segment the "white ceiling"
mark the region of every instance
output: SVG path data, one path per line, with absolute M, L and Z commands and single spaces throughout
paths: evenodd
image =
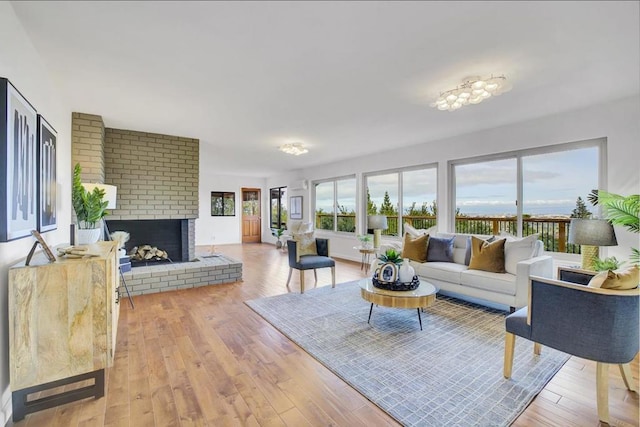
M 167 1 L 127 2 L 19 2 L 11 4 L 74 111 L 101 114 L 108 127 L 193 137 L 216 148 L 216 156 L 206 163 L 222 174 L 265 176 L 374 152 L 426 142 L 633 95 L 640 93 L 640 2 L 522 2 L 171 2 Z M 513 89 L 501 96 L 450 113 L 429 106 L 441 91 L 453 88 L 467 76 L 505 74 Z M 279 152 L 276 147 L 289 140 L 300 140 L 309 146 L 310 153 L 295 157 Z

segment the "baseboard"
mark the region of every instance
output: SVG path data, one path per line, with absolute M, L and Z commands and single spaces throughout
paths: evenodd
M 2 426 L 6 426 L 11 419 L 12 413 L 12 398 L 11 391 L 10 387 L 7 387 L 2 394 L 1 402 L 2 402 L 1 418 L 0 421 Z

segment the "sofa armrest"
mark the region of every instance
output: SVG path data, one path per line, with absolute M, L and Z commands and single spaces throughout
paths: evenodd
M 553 258 L 547 255 L 543 255 L 518 262 L 516 269 L 516 308 L 525 307 L 528 303 L 529 293 L 529 281 L 531 275 L 548 278 L 553 278 Z

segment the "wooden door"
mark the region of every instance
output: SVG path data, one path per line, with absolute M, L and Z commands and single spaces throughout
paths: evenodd
M 257 243 L 261 242 L 261 204 L 260 189 L 250 188 L 242 188 L 242 243 Z

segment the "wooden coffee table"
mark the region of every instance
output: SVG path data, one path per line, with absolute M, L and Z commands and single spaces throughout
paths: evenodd
M 435 301 L 438 288 L 432 284 L 424 280 L 420 279 L 420 286 L 414 290 L 406 291 L 391 291 L 377 288 L 373 286 L 371 278 L 360 280 L 361 295 L 363 299 L 371 303 L 371 306 L 369 314 L 368 323 L 370 322 L 373 306 L 375 304 L 393 308 L 416 308 L 417 310 L 420 327 L 422 331 L 422 324 L 420 310 L 431 306 Z

